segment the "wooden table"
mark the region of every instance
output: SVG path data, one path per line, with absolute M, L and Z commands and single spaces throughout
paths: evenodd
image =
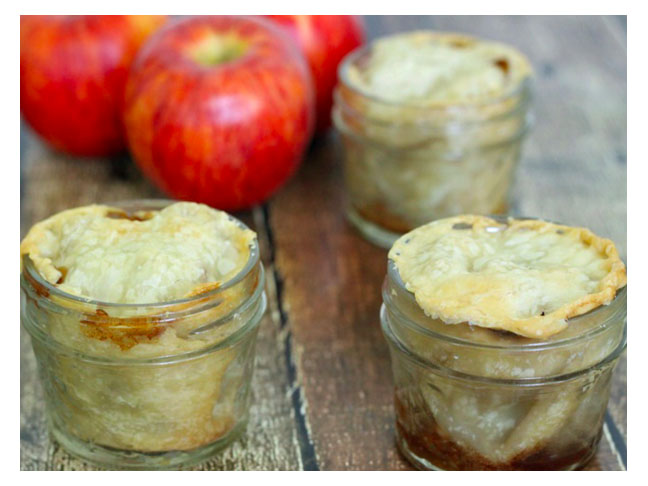
M 287 470 L 410 469 L 394 446 L 392 386 L 388 352 L 379 327 L 380 288 L 386 267 L 386 252 L 364 241 L 344 219 L 339 146 L 335 133 L 314 143 L 297 176 L 266 205 L 240 215 L 258 231 L 268 276 L 267 285 L 270 307 L 260 330 L 251 419 L 246 435 L 225 452 L 195 469 L 274 469 Z M 584 226 L 615 241 L 625 259 L 626 246 L 626 18 L 567 17 L 367 17 L 370 37 L 419 28 L 462 31 L 513 43 L 529 56 L 537 72 L 535 103 L 536 123 L 526 147 L 515 190 L 516 212 Z M 80 160 L 51 152 L 23 125 L 21 132 L 21 238 L 33 223 L 63 209 L 89 203 L 162 196 L 151 184 L 142 178 L 127 156 L 110 160 Z M 47 436 L 41 389 L 28 336 L 22 330 L 21 353 L 21 469 L 93 469 L 89 465 L 70 456 Z M 614 376 L 611 399 L 599 452 L 587 469 L 619 470 L 626 467 L 626 358 L 624 352 Z

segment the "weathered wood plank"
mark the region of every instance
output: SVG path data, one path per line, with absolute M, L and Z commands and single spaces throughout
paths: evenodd
M 287 470 L 301 469 L 292 405 L 287 394 L 289 385 L 286 377 L 285 342 L 281 335 L 271 269 L 269 269 L 268 299 L 270 308 L 261 325 L 257 345 L 257 358 L 253 384 L 253 403 L 247 433 L 230 447 L 214 458 L 193 469 Z M 98 202 L 110 202 L 139 198 L 164 196 L 142 178 L 127 157 L 110 161 L 102 160 L 81 160 L 53 153 L 23 127 L 24 151 L 22 158 L 24 196 L 21 205 L 21 237 L 33 223 L 66 208 Z M 37 378 L 35 361 L 27 333 L 21 329 L 21 468 L 25 470 L 84 470 L 96 468 L 71 456 L 48 437 L 41 388 Z M 271 254 L 264 219 L 259 208 L 256 212 L 237 215 L 258 232 L 265 267 L 272 263 L 266 257 Z
M 283 304 L 292 336 L 297 368 L 305 400 L 306 414 L 320 469 L 401 469 L 406 467 L 393 445 L 392 386 L 388 352 L 379 327 L 378 313 L 381 302 L 379 289 L 386 270 L 386 252 L 366 242 L 352 230 L 344 219 L 338 158 L 328 144 L 315 147 L 299 176 L 272 203 L 270 216 L 277 255 L 277 264 L 283 283 Z
M 393 446 L 392 386 L 387 349 L 379 329 L 380 286 L 385 272 L 386 253 L 361 239 L 344 220 L 339 148 L 334 137 L 315 148 L 296 179 L 274 199 L 270 207 L 270 220 L 274 235 L 278 277 L 283 286 L 282 303 L 292 341 L 309 434 L 314 446 L 319 469 L 403 469 L 408 468 Z M 368 21 L 371 35 L 421 28 L 463 31 L 512 43 L 528 54 L 537 70 L 536 95 L 536 124 L 521 165 L 516 190 L 516 212 L 586 226 L 615 240 L 624 256 L 626 247 L 625 94 L 625 53 L 619 39 L 626 37 L 622 30 L 611 36 L 612 25 L 600 18 L 456 17 L 370 17 Z M 625 356 L 615 375 L 611 415 L 625 435 Z M 588 465 L 588 469 L 620 469 L 614 445 L 605 434 L 597 458 Z

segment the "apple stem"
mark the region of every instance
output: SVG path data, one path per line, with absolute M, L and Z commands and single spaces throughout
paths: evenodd
M 235 60 L 243 55 L 248 47 L 246 42 L 233 34 L 219 35 L 210 33 L 191 47 L 188 54 L 197 63 L 203 66 L 208 67 L 214 66 Z

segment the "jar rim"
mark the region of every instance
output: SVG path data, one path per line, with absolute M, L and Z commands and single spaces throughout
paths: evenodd
M 342 134 L 360 142 L 368 144 L 388 152 L 398 153 L 421 148 L 421 144 L 413 146 L 395 147 L 354 131 L 344 120 L 342 112 L 346 110 L 351 116 L 359 116 L 359 112 L 350 106 L 343 106 L 338 88 L 334 92 L 334 99 L 337 104 L 332 109 L 331 115 L 335 126 Z M 520 106 L 509 112 L 489 119 L 488 122 L 497 121 L 501 118 L 522 114 L 524 120 L 522 126 L 508 138 L 475 146 L 472 150 L 484 150 L 495 149 L 523 139 L 527 136 L 533 124 L 533 115 L 527 111 L 526 106 Z M 382 128 L 398 128 L 421 125 L 415 122 L 395 123 L 362 117 L 366 121 Z M 476 120 L 468 122 L 452 122 L 446 125 L 446 129 L 450 127 L 460 128 L 484 122 Z M 448 135 L 441 126 L 429 130 L 430 135 L 441 136 Z
M 140 308 L 147 308 L 161 311 L 181 305 L 185 305 L 194 303 L 199 304 L 208 301 L 241 282 L 253 269 L 260 262 L 260 250 L 256 236 L 249 246 L 249 256 L 247 262 L 238 273 L 218 287 L 196 295 L 162 302 L 144 303 L 125 303 L 107 302 L 65 292 L 48 281 L 37 271 L 29 255 L 23 255 L 23 273 L 33 287 L 33 281 L 49 295 L 53 295 L 65 302 L 87 305 L 95 305 L 107 309 L 134 310 Z M 126 210 L 140 210 L 145 209 L 160 210 L 169 205 L 178 202 L 170 199 L 135 199 L 105 204 Z M 229 218 L 242 229 L 249 230 L 248 226 L 238 219 L 228 214 Z M 175 311 L 165 311 L 170 314 Z
M 400 108 L 417 109 L 422 111 L 443 110 L 450 108 L 472 108 L 493 105 L 507 101 L 530 90 L 533 77 L 530 72 L 523 76 L 521 80 L 499 96 L 482 100 L 461 102 L 447 103 L 442 102 L 426 105 L 414 102 L 391 101 L 367 92 L 350 80 L 349 73 L 352 66 L 364 55 L 370 53 L 377 41 L 410 33 L 397 33 L 381 37 L 358 47 L 347 54 L 340 63 L 337 70 L 338 78 L 341 84 L 355 94 L 377 104 L 392 108 Z M 438 35 L 466 35 L 455 32 L 444 31 L 429 32 Z
M 602 368 L 616 360 L 626 347 L 627 339 L 627 326 L 623 326 L 623 334 L 619 342 L 614 349 L 599 361 L 586 367 L 565 373 L 545 376 L 522 378 L 506 378 L 476 375 L 457 370 L 432 362 L 416 353 L 406 346 L 396 335 L 389 324 L 389 320 L 385 317 L 386 305 L 381 306 L 381 327 L 383 334 L 390 345 L 394 346 L 409 359 L 414 361 L 418 364 L 430 368 L 434 371 L 451 377 L 458 380 L 487 385 L 494 385 L 522 387 L 538 387 L 567 382 L 576 379 L 593 370 Z M 510 347 L 506 350 L 516 350 Z
M 30 326 L 26 329 L 32 337 L 42 341 L 62 354 L 73 356 L 82 361 L 107 366 L 120 366 L 126 364 L 130 366 L 163 365 L 180 363 L 199 358 L 208 354 L 233 345 L 243 339 L 247 334 L 258 326 L 267 306 L 266 294 L 261 290 L 263 286 L 258 286 L 254 293 L 259 295 L 261 303 L 255 313 L 245 324 L 223 339 L 215 342 L 204 348 L 179 353 L 156 356 L 133 358 L 121 358 L 100 356 L 88 354 L 53 339 L 35 326 Z M 251 299 L 245 302 L 251 303 L 257 301 Z

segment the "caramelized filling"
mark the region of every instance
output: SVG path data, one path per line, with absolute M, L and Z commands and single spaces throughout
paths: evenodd
M 409 451 L 416 456 L 443 470 L 568 470 L 582 467 L 593 456 L 601 436 L 601 431 L 588 443 L 579 442 L 574 444 L 566 444 L 558 449 L 554 446 L 543 444 L 531 450 L 522 452 L 509 461 L 502 463 L 493 462 L 475 451 L 457 444 L 440 428 L 429 411 L 424 410 L 413 411 L 410 404 L 403 404 L 396 396 L 395 401 L 397 431 Z
M 57 267 L 57 269 L 61 274 L 61 275 L 57 281 L 56 284 L 58 285 L 63 283 L 67 275 L 68 271 L 68 269 L 67 268 L 62 266 L 63 267 Z
M 509 64 L 508 60 L 504 58 L 500 58 L 495 61 L 494 62 L 495 65 L 502 70 L 504 74 L 508 74 L 509 72 Z
M 124 351 L 145 340 L 150 340 L 161 334 L 167 328 L 162 322 L 162 318 L 154 316 L 133 317 L 125 319 L 112 317 L 103 309 L 97 308 L 95 315 L 90 314 L 86 314 L 86 319 L 80 320 L 82 332 L 88 337 L 103 341 L 109 340 L 116 344 Z

